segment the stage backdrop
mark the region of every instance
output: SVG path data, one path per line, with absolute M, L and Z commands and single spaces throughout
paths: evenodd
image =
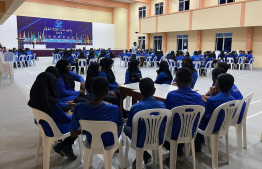
M 41 18 L 31 17 L 17 16 L 17 23 L 18 37 L 25 39 L 25 44 L 41 44 L 46 45 L 46 48 L 75 48 L 75 45 L 83 45 L 92 46 L 93 42 L 92 36 L 93 38 L 92 23 L 90 22 L 84 22 L 72 21 L 53 19 Z

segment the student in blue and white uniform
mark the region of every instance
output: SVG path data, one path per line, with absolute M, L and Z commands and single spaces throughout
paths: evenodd
M 248 54 L 245 62 L 248 63 L 253 57 L 252 53 L 249 51 L 248 50 Z
M 38 75 L 30 91 L 30 99 L 28 103 L 29 106 L 38 110 L 39 110 L 48 115 L 53 119 L 58 128 L 62 134 L 68 133 L 70 130 L 72 114 L 72 112 L 70 111 L 66 113 L 59 107 L 59 101 L 57 98 L 57 90 L 56 85 L 55 78 L 52 74 L 47 72 L 43 72 Z M 62 142 L 53 147 L 54 151 L 58 153 L 63 156 L 65 155 L 67 157 L 72 160 L 74 160 L 77 158 L 74 154 L 73 151 L 72 146 L 77 137 L 73 138 L 69 136 L 69 137 L 65 138 Z M 47 122 L 41 120 L 37 123 L 41 124 L 42 127 L 44 131 L 47 136 L 52 137 L 53 133 L 51 128 Z
M 13 55 L 17 55 L 18 57 L 18 50 L 17 52 L 16 47 L 15 49 L 14 47 L 12 51 Z
M 143 78 L 139 83 L 139 87 L 143 98 L 140 102 L 133 105 L 129 113 L 127 123 L 124 129 L 125 134 L 131 139 L 132 137 L 132 124 L 133 118 L 135 114 L 143 110 L 152 109 L 162 108 L 164 109 L 166 108 L 164 103 L 155 99 L 153 96 L 155 92 L 155 89 L 153 80 L 149 78 Z M 145 140 L 146 132 L 146 127 L 144 122 L 140 121 L 138 124 L 137 146 L 138 147 L 143 148 Z M 151 160 L 152 159 L 150 154 L 146 151 L 144 151 L 143 158 L 145 165 L 147 165 Z M 164 129 L 164 125 L 162 125 L 160 130 L 159 133 L 159 144 L 162 144 L 164 140 L 163 141 L 164 132 L 163 134 Z M 136 160 L 135 160 L 131 166 L 136 167 Z
M 192 61 L 200 61 L 200 57 L 198 56 L 198 52 L 196 51 L 194 51 L 194 54 L 195 55 L 191 56 Z
M 204 106 L 201 95 L 191 89 L 190 85 L 192 82 L 192 72 L 189 68 L 183 67 L 176 72 L 176 80 L 178 88 L 178 90 L 171 91 L 167 96 L 165 103 L 166 104 L 166 108 L 171 110 L 172 109 L 179 106 L 188 105 L 197 105 Z M 177 140 L 180 130 L 181 123 L 180 118 L 178 114 L 176 114 L 173 120 L 173 124 L 171 136 L 172 139 Z M 183 145 L 179 144 L 178 147 L 178 156 L 181 157 L 182 155 L 182 149 Z M 193 132 L 193 136 L 196 131 L 196 127 L 197 123 L 196 123 L 199 119 L 199 116 L 198 116 L 195 123 L 194 122 Z M 201 150 L 201 146 L 200 144 L 195 146 L 199 148 L 195 150 L 198 152 L 202 151 Z M 169 143 L 165 141 L 165 148 L 170 149 Z M 169 159 L 167 159 L 166 162 L 169 162 Z
M 198 54 L 199 56 L 201 61 L 205 59 L 204 55 L 202 55 L 202 51 L 200 50 L 199 49 Z
M 91 100 L 90 96 L 85 95 L 85 86 L 84 79 L 82 76 L 78 75 L 71 71 L 70 72 L 71 68 L 70 63 L 67 59 L 62 59 L 57 62 L 56 67 L 57 68 L 59 72 L 59 76 L 57 79 L 56 83 L 58 91 L 58 99 L 67 102 L 65 101 L 70 101 L 74 100 L 75 103 L 82 102 L 87 102 Z M 80 83 L 80 91 L 75 91 L 75 81 L 81 82 Z
M 185 59 L 184 58 L 184 54 L 183 51 L 179 51 L 179 55 L 176 59 L 176 61 L 181 60 Z
M 80 103 L 75 106 L 74 111 L 72 116 L 71 129 L 70 133 L 71 137 L 76 137 L 81 134 L 81 131 L 79 130 L 80 126 L 79 120 L 104 121 L 114 122 L 117 126 L 119 135 L 123 125 L 123 121 L 121 115 L 119 107 L 115 105 L 109 105 L 103 102 L 104 98 L 107 96 L 108 92 L 109 84 L 107 80 L 102 77 L 98 77 L 93 80 L 92 90 L 94 95 L 92 101 L 88 103 Z M 112 134 L 112 133 L 107 132 L 102 134 L 101 138 L 104 145 L 105 149 L 110 146 L 114 145 L 114 138 Z M 86 136 L 87 140 L 91 145 L 92 143 L 92 137 L 90 133 L 86 132 Z
M 23 49 L 19 49 L 18 56 L 18 61 L 21 55 L 25 55 L 25 53 Z
M 141 78 L 142 80 L 142 74 L 140 70 L 139 69 L 139 63 L 141 63 L 137 60 L 131 60 L 131 63 L 129 65 L 127 71 L 126 69 L 125 80 L 125 84 L 135 83 L 140 81 Z
M 165 61 L 161 61 L 160 66 L 158 71 L 157 69 L 157 75 L 158 75 L 154 83 L 159 84 L 168 84 L 170 85 L 173 79 L 171 72 L 169 69 L 169 66 L 167 62 Z
M 219 62 L 223 61 L 223 59 L 226 59 L 224 51 L 220 51 L 222 52 L 218 55 L 219 60 L 220 58 Z
M 71 52 L 67 51 L 65 51 L 64 54 L 64 58 L 68 60 L 69 60 L 71 66 L 75 66 L 76 68 L 76 72 L 78 75 L 79 66 L 77 61 L 75 60 L 71 54 Z M 72 70 L 73 72 L 73 69 Z
M 205 130 L 211 118 L 213 112 L 216 108 L 224 103 L 235 100 L 235 99 L 229 92 L 232 87 L 233 87 L 234 83 L 234 78 L 232 75 L 225 73 L 223 73 L 218 76 L 216 80 L 216 84 L 215 86 L 218 92 L 219 93 L 215 96 L 208 99 L 205 105 L 205 112 L 200 123 L 199 127 L 201 130 Z M 213 132 L 217 132 L 220 128 L 225 117 L 224 111 L 223 110 L 219 112 L 216 123 L 215 124 Z M 201 142 L 199 143 L 204 143 L 204 136 L 200 134 L 198 134 L 197 137 L 198 138 L 197 140 Z

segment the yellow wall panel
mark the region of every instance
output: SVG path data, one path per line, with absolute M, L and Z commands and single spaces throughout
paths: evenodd
M 233 4 L 235 5 L 230 5 L 222 6 L 211 8 L 193 11 L 193 17 L 192 30 L 214 29 L 221 28 L 236 27 L 240 27 L 241 8 L 241 4 Z
M 253 37 L 253 41 L 252 45 L 253 55 L 255 59 L 254 63 L 254 67 L 258 67 L 262 68 L 262 47 L 261 49 L 262 45 L 262 27 L 254 27 Z
M 169 15 L 161 16 L 158 17 L 158 32 L 165 32 L 176 31 L 180 31 L 189 30 L 189 24 L 190 12 L 181 12 L 183 13 L 178 13 Z
M 115 8 L 114 11 L 114 16 L 115 34 L 115 48 L 118 49 L 126 49 L 127 35 L 127 9 L 121 8 Z
M 151 18 L 141 19 L 141 33 L 155 33 L 156 31 L 156 17 L 149 17 Z
M 245 22 L 245 26 L 260 26 L 262 25 L 262 21 L 260 16 L 262 16 L 262 2 L 260 1 L 256 1 L 254 2 L 247 2 L 246 5 L 246 9 Z
M 204 7 L 215 6 L 213 5 L 218 5 L 218 0 L 204 0 Z

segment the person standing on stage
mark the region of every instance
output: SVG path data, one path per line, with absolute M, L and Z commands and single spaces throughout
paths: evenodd
M 132 54 L 131 59 L 136 59 L 136 55 L 137 53 L 138 47 L 136 43 L 137 42 L 134 42 L 132 48 Z

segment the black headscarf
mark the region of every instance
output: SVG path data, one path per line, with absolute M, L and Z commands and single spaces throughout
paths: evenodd
M 166 61 L 162 61 L 160 64 L 159 70 L 158 73 L 158 77 L 162 71 L 163 72 L 169 77 L 170 81 L 174 80 L 173 79 L 171 72 L 169 69 L 169 66 L 167 62 Z
M 138 60 L 134 59 L 132 60 L 131 61 L 128 67 L 128 70 L 130 73 L 135 72 L 135 73 L 140 71 L 139 70 L 137 67 L 138 66 L 140 62 Z
M 192 74 L 194 70 L 195 71 L 197 70 L 195 69 L 191 58 L 189 57 L 185 57 L 183 60 L 183 66 L 181 67 L 186 67 L 190 69 L 192 72 Z
M 114 61 L 110 58 L 103 58 L 100 63 L 101 68 L 102 66 L 102 71 L 104 71 L 106 73 L 107 77 L 108 80 L 110 84 L 116 83 L 115 82 L 115 76 L 113 72 L 110 68 L 110 67 L 113 63 Z
M 49 66 L 45 71 L 46 72 L 48 72 L 52 74 L 56 77 L 60 76 L 59 75 L 59 72 L 57 68 L 53 66 Z
M 53 74 L 47 72 L 43 72 L 38 75 L 30 91 L 30 99 L 28 103 L 29 106 L 36 109 L 40 110 L 51 116 L 53 115 L 56 104 L 59 100 L 57 98 L 57 91 L 55 79 L 54 75 L 51 75 Z
M 56 67 L 57 68 L 59 72 L 59 76 L 63 78 L 64 82 L 69 88 L 74 89 L 75 87 L 75 82 L 73 77 L 69 71 L 66 71 L 67 64 L 68 66 L 70 63 L 70 61 L 66 59 L 61 59 L 57 62 Z
M 221 59 L 224 59 L 225 58 L 225 54 L 224 51 L 221 51 L 220 56 Z
M 88 68 L 87 73 L 85 85 L 86 85 L 86 89 L 88 89 L 92 87 L 92 83 L 95 78 L 98 77 L 99 73 L 99 72 L 98 70 L 100 65 L 98 63 L 94 62 L 90 64 Z

